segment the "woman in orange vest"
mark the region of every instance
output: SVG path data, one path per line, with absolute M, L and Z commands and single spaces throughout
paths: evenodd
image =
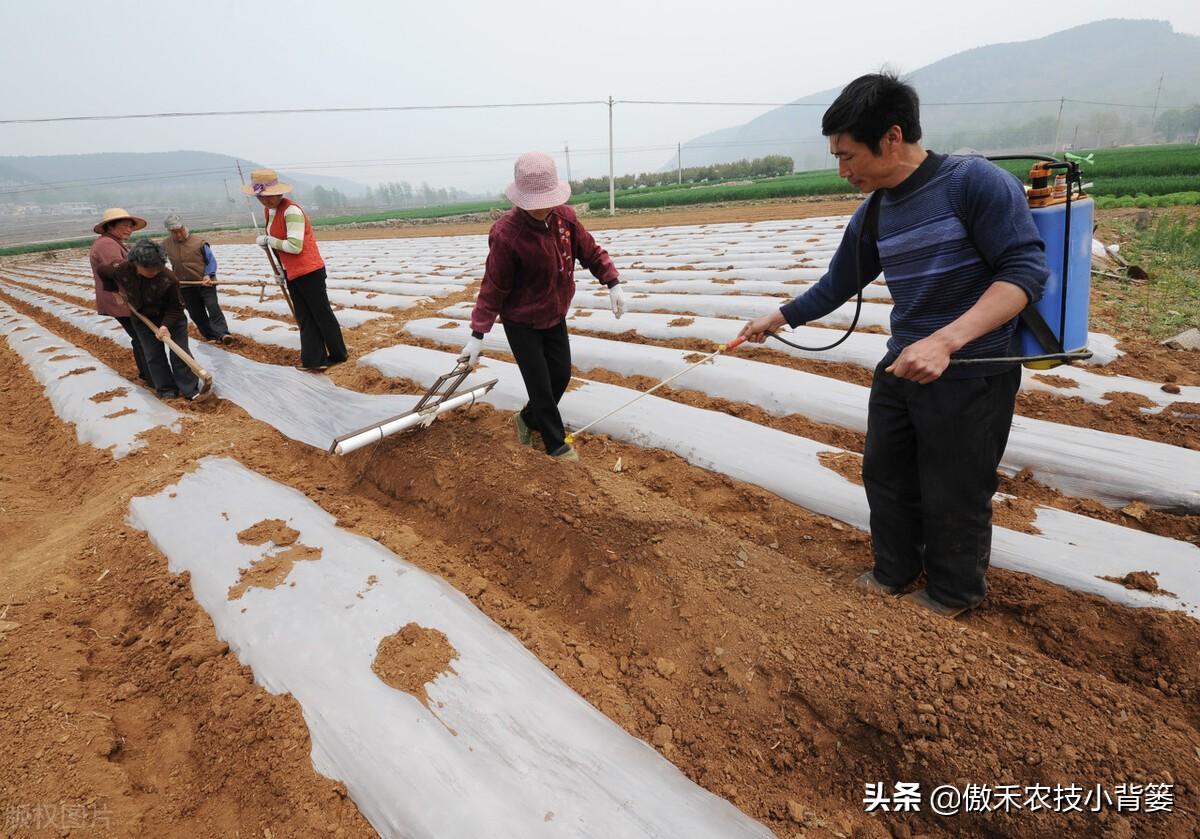
M 307 216 L 297 203 L 283 196 L 292 190 L 291 185 L 280 182 L 275 170 L 262 169 L 251 171 L 249 186 L 243 186 L 244 191 L 255 196 L 265 209 L 267 234 L 257 236 L 256 245 L 275 250 L 286 277 L 295 310 L 301 341 L 301 370 L 320 371 L 347 360 L 348 354 L 337 320 L 331 308 L 326 289 L 326 268 Z

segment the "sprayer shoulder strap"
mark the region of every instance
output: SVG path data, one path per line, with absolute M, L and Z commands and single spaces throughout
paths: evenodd
M 882 191 L 877 189 L 867 198 L 867 205 L 864 215 L 862 231 L 871 247 L 875 247 L 878 264 L 882 267 L 882 258 L 879 252 L 879 216 Z M 859 276 L 858 280 L 860 289 L 873 282 L 875 278 Z M 863 258 L 862 251 L 863 244 L 860 237 L 858 257 L 860 266 Z

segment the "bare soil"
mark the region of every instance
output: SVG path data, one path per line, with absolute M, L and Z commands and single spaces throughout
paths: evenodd
M 902 603 L 861 593 L 850 582 L 871 564 L 870 537 L 756 488 L 694 467 L 673 455 L 586 434 L 579 464 L 561 464 L 516 443 L 508 415 L 480 405 L 341 460 L 284 438 L 231 403 L 183 404 L 183 432 L 152 431 L 149 446 L 119 461 L 75 441 L 17 355 L 0 340 L 0 569 L 0 814 L 30 819 L 12 835 L 217 836 L 373 836 L 341 785 L 314 773 L 306 727 L 294 699 L 268 694 L 215 636 L 211 622 L 144 535 L 124 524 L 130 497 L 158 492 L 208 454 L 222 454 L 306 494 L 351 531 L 369 537 L 454 585 L 601 711 L 660 751 L 687 775 L 785 836 L 1188 836 L 1200 835 L 1200 623 L 1177 612 L 1127 608 L 1029 576 L 993 569 L 985 605 L 957 622 L 933 618 Z M 866 782 L 939 784 L 1174 783 L 1174 813 L 997 813 L 940 820 L 927 812 L 863 814 Z M 1021 474 L 1001 486 L 1017 498 L 996 507 L 999 523 L 1027 527 L 1034 504 L 1057 506 L 1126 526 L 1196 542 L 1198 517 L 1174 517 L 1133 506 L 1119 511 L 1060 495 Z M 1091 414 L 1065 391 L 1021 402 L 1023 411 L 1186 445 L 1200 427 L 1180 416 L 1146 421 L 1129 398 Z M 420 694 L 426 674 L 453 668 L 453 650 L 417 626 L 380 644 L 377 673 Z M 811 437 L 852 453 L 825 457 L 826 467 L 852 477 L 862 435 L 678 389 L 665 396 Z M 9 303 L 128 377 L 136 375 L 130 353 L 6 298 Z M 435 316 L 443 302 L 345 333 L 353 354 L 409 339 L 397 326 L 408 318 Z M 417 386 L 344 364 L 329 374 L 336 383 L 368 392 L 418 391 Z M 286 523 L 267 520 L 241 536 L 313 562 Z M 866 384 L 870 371 L 796 359 L 755 347 L 750 356 Z M 286 364 L 288 355 L 242 340 L 233 351 Z M 644 388 L 649 381 L 593 372 L 586 377 Z M 265 566 L 255 584 L 285 584 L 287 574 Z M 42 805 L 60 808 L 54 825 L 32 826 Z M 664 344 L 703 353 L 713 345 L 681 339 Z

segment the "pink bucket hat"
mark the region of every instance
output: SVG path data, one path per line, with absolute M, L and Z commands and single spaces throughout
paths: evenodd
M 565 203 L 571 194 L 570 184 L 558 178 L 555 162 L 550 155 L 538 152 L 530 152 L 520 156 L 514 166 L 514 182 L 505 189 L 505 196 L 516 206 L 525 210 L 535 210 L 555 207 Z

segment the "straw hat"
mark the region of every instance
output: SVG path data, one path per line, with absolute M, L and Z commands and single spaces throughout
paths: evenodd
M 104 211 L 101 221 L 95 225 L 93 229 L 96 234 L 102 234 L 106 225 L 115 221 L 126 219 L 134 221 L 134 231 L 144 228 L 147 224 L 146 220 L 131 214 L 127 211 L 121 208 L 109 208 Z
M 276 171 L 272 169 L 257 169 L 250 173 L 250 184 L 241 186 L 244 193 L 259 196 L 282 195 L 293 190 L 293 186 L 280 182 Z
M 538 152 L 531 152 L 520 156 L 514 166 L 514 182 L 506 188 L 505 195 L 513 204 L 522 209 L 533 210 L 556 207 L 566 202 L 571 194 L 570 184 L 558 178 L 555 162 L 551 156 Z

